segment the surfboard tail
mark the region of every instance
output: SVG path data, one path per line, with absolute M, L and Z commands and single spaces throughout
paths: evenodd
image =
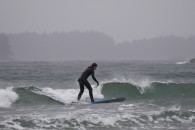
M 121 102 L 125 101 L 125 98 L 123 97 L 118 97 L 116 98 L 106 99 L 96 100 L 93 102 L 92 103 L 92 104 L 105 103 L 110 103 L 117 102 Z

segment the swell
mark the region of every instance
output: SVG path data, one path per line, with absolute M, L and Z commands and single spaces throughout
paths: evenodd
M 25 87 L 15 88 L 14 91 L 18 94 L 19 98 L 15 103 L 18 104 L 33 105 L 49 105 L 47 104 L 51 105 L 54 104 L 52 105 L 59 104 L 63 104 L 62 102 L 55 100 L 52 98 L 43 94 L 42 91 L 43 90 L 36 87 L 32 86 L 29 87 Z
M 144 90 L 142 87 L 132 84 L 128 83 L 124 83 L 110 82 L 112 83 L 108 83 L 104 84 L 101 91 L 103 95 L 107 98 L 114 97 L 122 96 L 127 98 L 128 100 L 135 99 L 154 99 L 152 100 L 160 99 L 175 98 L 179 99 L 184 98 L 195 98 L 195 84 L 191 83 L 166 83 L 154 82 L 150 84 L 150 86 L 144 88 Z

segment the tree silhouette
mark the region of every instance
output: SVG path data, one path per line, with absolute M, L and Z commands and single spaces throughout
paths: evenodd
M 9 41 L 8 37 L 4 34 L 0 34 L 0 61 L 4 60 L 2 61 L 7 60 L 11 60 L 12 58 L 11 57 L 13 53 L 11 51 L 11 46 L 9 45 Z

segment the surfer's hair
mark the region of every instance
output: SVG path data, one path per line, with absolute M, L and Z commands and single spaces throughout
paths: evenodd
M 90 66 L 93 67 L 97 67 L 97 65 L 98 64 L 94 63 Z

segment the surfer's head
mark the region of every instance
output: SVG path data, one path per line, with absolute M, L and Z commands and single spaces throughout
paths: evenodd
M 97 64 L 95 63 L 94 62 L 91 66 L 93 69 L 94 71 L 97 67 Z

